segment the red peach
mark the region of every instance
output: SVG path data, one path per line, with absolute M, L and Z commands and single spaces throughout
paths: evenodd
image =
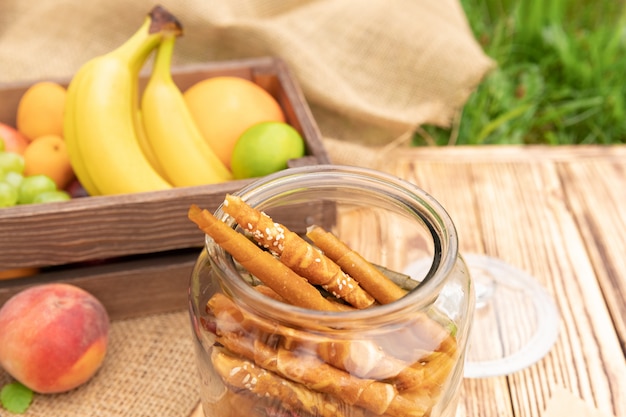
M 88 381 L 100 367 L 106 354 L 110 321 L 104 306 L 91 294 L 82 289 L 72 285 L 59 283 L 32 286 L 11 297 L 0 309 L 0 366 L 17 380 L 34 391 L 41 393 L 57 393 L 70 390 Z

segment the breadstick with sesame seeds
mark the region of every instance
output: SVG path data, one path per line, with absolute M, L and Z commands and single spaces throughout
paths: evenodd
M 229 332 L 216 339 L 224 348 L 249 361 L 257 367 L 266 371 L 274 373 L 280 377 L 292 382 L 300 384 L 315 392 L 326 394 L 339 400 L 345 404 L 363 408 L 379 415 L 385 414 L 391 416 L 424 416 L 433 404 L 436 398 L 427 397 L 428 401 L 422 399 L 418 402 L 403 396 L 389 383 L 366 378 L 359 378 L 324 362 L 316 356 L 306 352 L 300 351 L 295 352 L 280 347 L 274 348 L 267 345 L 259 340 L 237 332 Z
M 211 360 L 215 369 L 226 385 L 238 391 L 243 390 L 255 394 L 259 401 L 267 402 L 273 406 L 284 407 L 289 410 L 300 411 L 319 417 L 366 417 L 366 412 L 362 409 L 352 409 L 348 411 L 336 397 L 310 390 L 302 385 L 288 380 L 270 371 L 255 365 L 252 361 L 231 355 L 223 349 L 215 348 L 211 354 Z
M 405 353 L 403 360 L 394 358 L 382 349 L 375 341 L 363 339 L 339 339 L 308 333 L 268 321 L 246 311 L 225 295 L 216 292 L 207 302 L 207 313 L 214 317 L 214 326 L 218 341 L 235 353 L 256 360 L 258 365 L 270 368 L 275 365 L 263 363 L 266 357 L 271 359 L 271 355 L 264 355 L 263 350 L 269 347 L 275 350 L 279 347 L 296 352 L 306 352 L 318 356 L 326 363 L 360 378 L 384 380 L 393 384 L 399 392 L 408 391 L 438 392 L 447 378 L 454 363 L 451 356 L 438 350 L 426 350 L 415 352 L 410 359 Z M 405 336 L 401 335 L 395 340 L 396 344 L 405 340 Z M 456 355 L 454 350 L 449 355 Z
M 283 302 L 287 302 L 282 297 L 269 287 L 265 285 L 255 285 L 254 289 L 266 296 L 275 300 Z M 353 311 L 356 309 L 349 305 L 341 303 L 332 299 L 327 299 L 336 306 L 338 310 L 343 311 Z
M 262 250 L 254 243 L 249 240 L 242 234 L 236 231 L 218 219 L 206 210 L 202 210 L 195 204 L 190 207 L 188 214 L 188 218 L 199 226 L 201 230 L 208 235 L 248 271 L 272 289 L 291 304 L 310 309 L 330 311 L 339 311 L 338 307 L 322 296 L 319 291 L 303 278 L 283 264 L 269 253 Z
M 395 301 L 408 293 L 387 277 L 372 264 L 363 258 L 360 254 L 353 250 L 331 233 L 318 226 L 312 226 L 307 229 L 307 235 L 320 250 L 327 256 L 336 263 L 355 280 L 371 295 L 381 304 L 386 304 Z
M 274 345 L 279 344 L 287 349 L 293 350 L 314 352 L 327 363 L 360 377 L 384 379 L 397 375 L 403 369 L 409 367 L 410 363 L 403 361 L 398 361 L 384 354 L 374 342 L 363 340 L 338 340 L 297 330 L 265 320 L 248 312 L 240 307 L 225 295 L 216 292 L 207 302 L 207 313 L 215 318 L 214 326 L 216 334 L 226 336 L 232 332 L 249 335 L 249 339 L 262 340 L 266 343 Z
M 282 263 L 315 285 L 319 285 L 336 297 L 344 300 L 353 306 L 360 309 L 372 306 L 375 302 L 374 298 L 361 288 L 358 283 L 347 274 L 335 263 L 295 233 L 291 231 L 283 225 L 276 223 L 264 213 L 249 206 L 239 196 L 227 195 L 222 209 L 237 221 L 241 227 L 251 234 L 258 244 L 278 257 Z

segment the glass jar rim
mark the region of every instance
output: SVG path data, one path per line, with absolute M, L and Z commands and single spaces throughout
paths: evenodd
M 433 303 L 455 267 L 458 256 L 458 241 L 456 229 L 449 215 L 442 205 L 428 193 L 414 184 L 393 175 L 369 168 L 334 164 L 322 164 L 289 168 L 256 180 L 234 193 L 252 207 L 257 207 L 269 197 L 278 195 L 280 190 L 287 191 L 296 184 L 298 188 L 303 188 L 305 184 L 320 184 L 323 179 L 339 187 L 345 186 L 347 180 L 356 181 L 354 188 L 359 189 L 367 184 L 367 189 L 388 193 L 387 198 L 396 200 L 421 219 L 430 231 L 434 239 L 439 240 L 439 249 L 435 248 L 432 265 L 423 280 L 405 296 L 394 302 L 365 309 L 335 312 L 307 309 L 272 299 L 253 289 L 240 275 L 231 256 L 223 249 L 214 243 L 210 236 L 205 236 L 205 245 L 209 260 L 218 270 L 225 286 L 233 295 L 245 302 L 246 306 L 272 318 L 283 320 L 294 320 L 334 327 L 350 322 L 371 323 L 383 317 L 388 319 L 409 309 L 422 309 Z M 215 211 L 214 215 L 234 229 L 237 225 L 235 220 L 223 212 L 223 202 Z

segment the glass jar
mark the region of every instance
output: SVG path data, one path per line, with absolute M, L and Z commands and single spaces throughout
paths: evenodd
M 320 293 L 342 307 L 337 311 L 322 311 L 295 306 L 260 289 L 264 287 L 209 236 L 192 272 L 189 296 L 190 314 L 201 384 L 200 391 L 204 413 L 207 417 L 332 416 L 453 416 L 457 405 L 474 302 L 473 288 L 466 265 L 459 254 L 456 229 L 443 207 L 428 194 L 410 183 L 384 173 L 362 168 L 331 165 L 318 165 L 288 169 L 260 179 L 236 193 L 248 205 L 268 215 L 275 222 L 300 235 L 311 245 L 306 232 L 314 225 L 321 226 L 373 265 L 404 292 L 399 299 L 377 301 L 367 308 L 346 307 L 327 287 L 316 287 Z M 213 214 L 233 229 L 244 232 L 231 216 L 226 215 L 223 203 Z

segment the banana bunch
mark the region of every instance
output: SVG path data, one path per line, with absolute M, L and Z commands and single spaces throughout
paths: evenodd
M 208 146 L 195 124 L 186 106 L 181 92 L 172 80 L 170 69 L 173 48 L 176 38 L 182 34 L 182 27 L 175 17 L 160 6 L 156 6 L 145 19 L 139 30 L 115 50 L 90 60 L 79 69 L 68 86 L 64 122 L 64 135 L 72 166 L 78 179 L 91 196 L 163 190 L 175 187 L 217 183 L 233 179 L 230 172 Z M 157 49 L 157 57 L 149 80 L 142 97 L 139 97 L 139 74 L 151 53 Z

